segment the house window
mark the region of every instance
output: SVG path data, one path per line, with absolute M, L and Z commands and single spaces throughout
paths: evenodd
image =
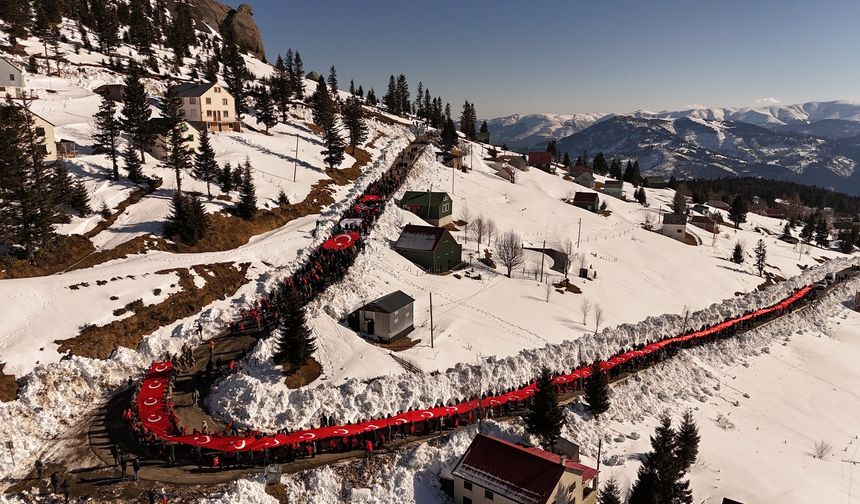
M 40 137 L 44 137 L 45 135 L 45 129 L 42 127 L 36 127 L 35 130 L 36 135 Z
M 467 497 L 464 496 L 462 502 L 464 504 L 472 504 L 472 502 L 471 498 Z
M 16 81 L 15 80 L 15 74 L 10 74 L 9 80 L 12 82 Z
M 194 97 L 190 97 L 189 99 L 189 103 L 192 104 L 196 104 L 196 98 Z
M 220 93 L 221 92 L 221 88 L 217 86 L 213 88 L 216 93 Z
M 494 500 L 494 494 L 490 491 L 485 489 L 484 495 L 487 500 Z
M 467 481 L 464 481 L 464 489 L 467 490 L 472 490 L 472 483 Z
M 212 117 L 213 115 L 213 111 L 211 110 L 207 110 L 207 117 Z
M 222 98 L 222 105 L 228 105 L 228 99 L 224 98 L 223 100 Z
M 225 110 L 223 113 L 224 118 L 229 117 L 229 112 Z
M 441 210 L 442 212 L 446 212 L 450 210 L 450 203 L 443 203 L 441 206 Z
M 2 86 L 0 86 L 0 92 L 5 92 L 6 90 L 6 88 Z
M 184 109 L 180 109 L 179 112 L 180 116 L 185 116 L 185 111 Z
M 207 105 L 211 105 L 211 98 L 208 98 L 208 96 L 205 100 Z

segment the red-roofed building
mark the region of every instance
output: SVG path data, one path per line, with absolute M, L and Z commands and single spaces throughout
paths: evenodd
M 455 504 L 512 504 L 540 504 L 555 503 L 559 495 L 563 496 L 562 502 L 573 504 L 593 504 L 597 502 L 598 471 L 580 463 L 538 448 L 522 446 L 482 434 L 478 434 L 453 470 Z
M 528 164 L 535 167 L 545 171 L 551 171 L 552 158 L 552 154 L 550 152 L 542 151 L 529 151 L 528 154 Z

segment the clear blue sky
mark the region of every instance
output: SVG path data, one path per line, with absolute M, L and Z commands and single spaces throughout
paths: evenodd
M 519 113 L 627 112 L 638 109 L 656 110 L 677 109 L 692 105 L 719 106 L 750 106 L 778 101 L 787 104 L 813 100 L 860 99 L 860 2 L 853 0 L 804 1 L 790 0 L 575 0 L 544 1 L 484 0 L 377 0 L 355 1 L 329 0 L 246 0 L 253 8 L 270 59 L 290 48 L 300 50 L 307 69 L 325 73 L 335 64 L 342 88 L 352 79 L 382 96 L 390 73 L 407 75 L 413 95 L 419 80 L 450 103 L 457 116 L 464 100 L 474 101 L 480 118 Z

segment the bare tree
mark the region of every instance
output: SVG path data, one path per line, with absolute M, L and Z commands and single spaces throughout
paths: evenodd
M 486 235 L 487 229 L 487 221 L 482 215 L 478 215 L 478 216 L 474 218 L 470 226 L 472 236 L 476 240 L 477 244 L 477 249 L 480 254 L 481 243 Z
M 468 237 L 470 224 L 472 219 L 471 213 L 468 206 L 464 203 L 461 215 L 461 220 L 463 223 L 464 243 L 466 242 Z
M 574 241 L 567 239 L 562 242 L 562 250 L 565 255 L 566 259 L 564 267 L 564 271 L 565 277 L 567 280 L 570 271 L 574 256 L 573 255 Z
M 682 314 L 684 318 L 683 323 L 682 332 L 686 331 L 689 318 L 691 314 L 691 309 L 689 305 L 684 305 L 682 309 Z
M 496 254 L 500 261 L 506 268 L 508 277 L 511 277 L 511 273 L 513 269 L 523 264 L 524 260 L 524 255 L 522 245 L 522 241 L 520 237 L 515 231 L 510 230 L 501 234 L 496 241 Z
M 813 451 L 812 456 L 817 459 L 822 459 L 830 454 L 832 450 L 832 445 L 824 440 L 820 440 L 815 442 Z
M 583 298 L 580 305 L 580 308 L 583 315 L 583 321 L 582 323 L 584 327 L 587 322 L 587 318 L 592 308 L 592 304 L 590 302 L 587 298 Z
M 604 320 L 604 313 L 602 307 L 599 305 L 595 305 L 594 310 L 595 334 L 597 333 Z
M 485 218 L 486 234 L 486 241 L 489 247 L 491 243 L 493 243 L 494 238 L 498 231 L 498 228 L 495 222 L 489 218 Z
M 549 301 L 554 288 L 552 283 L 548 276 L 547 276 L 545 287 L 545 293 L 546 297 L 545 299 L 548 304 Z

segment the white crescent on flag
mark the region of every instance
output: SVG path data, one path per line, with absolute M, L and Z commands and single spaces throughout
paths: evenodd
M 207 435 L 203 435 L 201 436 L 195 436 L 194 435 L 193 440 L 199 444 L 206 444 L 210 443 L 211 439 L 211 437 Z
M 153 406 L 157 404 L 158 402 L 158 400 L 150 397 L 150 398 L 145 399 L 143 402 L 144 405 L 149 406 Z
M 371 424 L 368 424 L 365 430 L 377 430 L 379 427 L 375 425 Z
M 395 423 L 399 425 L 400 425 L 408 423 L 407 420 L 406 420 L 402 418 L 399 418 L 395 420 Z
M 300 435 L 300 439 L 312 439 L 316 438 L 316 435 L 315 434 L 310 432 L 303 433 L 305 434 Z
M 234 442 L 231 443 L 233 447 L 239 450 L 244 449 L 246 446 L 246 440 L 242 439 L 238 443 L 234 441 Z
M 155 423 L 159 422 L 162 418 L 160 415 L 154 414 L 152 414 L 147 417 L 147 421 L 154 423 Z
M 450 407 L 446 407 L 446 411 L 449 412 L 456 412 L 459 410 L 455 407 L 449 406 Z
M 339 247 L 345 247 L 349 245 L 352 241 L 352 237 L 348 234 L 340 234 L 336 236 L 335 235 L 334 240 Z
M 163 363 L 156 366 L 155 366 L 154 370 L 157 372 L 163 372 L 169 369 L 169 365 L 165 363 Z
M 151 389 L 156 389 L 161 388 L 162 384 L 162 382 L 158 380 L 154 380 L 148 384 L 148 388 Z
M 340 428 L 342 429 L 337 429 L 332 432 L 337 435 L 347 435 L 348 433 L 349 432 L 345 429 Z
M 421 417 L 426 418 L 430 418 L 434 417 L 434 414 L 432 412 L 428 411 L 425 411 L 421 413 Z
M 281 444 L 279 440 L 276 438 L 272 438 L 266 442 L 266 446 L 268 447 L 273 446 L 278 446 Z

